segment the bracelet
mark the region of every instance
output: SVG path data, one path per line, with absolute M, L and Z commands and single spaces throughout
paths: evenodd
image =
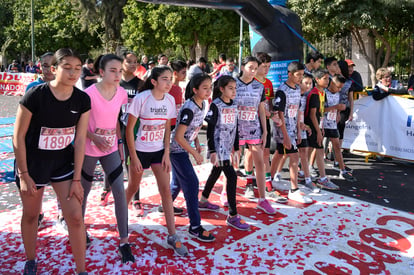
M 20 172 L 18 172 L 19 175 L 23 174 L 28 173 L 27 169 L 26 171 Z
M 81 180 L 74 180 L 73 178 L 72 182 L 81 182 Z
M 118 139 L 118 145 L 121 144 L 123 144 L 123 140 L 122 139 Z

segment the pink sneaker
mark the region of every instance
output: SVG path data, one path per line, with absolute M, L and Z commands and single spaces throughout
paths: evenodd
M 277 211 L 272 207 L 268 200 L 264 199 L 265 200 L 260 200 L 259 198 L 259 201 L 256 207 L 257 208 L 263 211 L 267 214 L 273 215 L 276 214 Z
M 227 207 L 229 206 L 227 198 L 227 194 L 226 192 L 222 192 L 220 196 L 220 200 L 222 205 L 224 206 L 222 207 Z

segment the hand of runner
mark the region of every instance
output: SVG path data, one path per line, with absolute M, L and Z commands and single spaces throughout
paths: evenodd
M 137 158 L 132 158 L 131 156 L 131 161 L 130 166 L 132 170 L 133 171 L 134 171 L 138 173 L 143 171 L 142 165 L 139 159 Z
M 193 154 L 193 156 L 195 160 L 198 165 L 201 165 L 203 161 L 203 158 L 201 154 L 197 151 L 196 150 Z
M 100 151 L 104 152 L 108 152 L 111 148 L 110 143 L 104 138 L 97 135 L 94 135 L 93 143 L 97 146 Z
M 165 172 L 169 173 L 171 170 L 171 164 L 170 160 L 169 153 L 164 153 L 162 160 L 162 166 Z
M 284 138 L 283 143 L 284 147 L 289 150 L 292 148 L 292 144 L 290 139 L 291 138 L 287 136 L 287 137 Z
M 35 183 L 28 173 L 26 173 L 20 176 L 20 191 L 22 194 L 26 194 L 30 196 L 33 196 L 37 191 L 36 185 Z
M 317 134 L 317 144 L 320 146 L 322 146 L 323 136 L 322 130 L 323 131 L 321 128 L 321 132 L 320 130 Z
M 80 181 L 78 180 L 76 181 L 72 181 L 70 187 L 69 194 L 67 198 L 67 200 L 69 200 L 74 196 L 80 203 L 81 204 L 83 203 L 84 193 L 84 191 Z

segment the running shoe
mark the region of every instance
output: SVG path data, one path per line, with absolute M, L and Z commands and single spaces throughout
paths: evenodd
M 195 229 L 191 229 L 191 227 L 190 225 L 189 234 L 190 236 L 204 242 L 212 242 L 216 239 L 215 238 L 210 232 L 206 230 L 201 226 L 200 226 Z
M 236 173 L 237 176 L 240 177 L 245 178 L 246 176 L 241 170 L 237 170 Z
M 313 202 L 313 200 L 298 189 L 299 190 L 297 190 L 293 192 L 290 190 L 289 189 L 288 198 L 291 200 L 301 203 L 308 204 Z
M 175 215 L 179 215 L 183 214 L 184 210 L 182 208 L 174 207 L 173 206 L 174 214 Z M 164 213 L 162 205 L 161 204 L 158 208 L 158 212 L 163 213 Z
M 309 169 L 310 175 L 312 178 L 316 178 L 319 177 L 319 173 L 318 169 L 317 169 L 312 166 L 310 166 Z
M 38 229 L 40 227 L 44 219 L 44 214 L 45 213 L 41 212 L 38 217 Z
M 129 243 L 125 243 L 127 244 L 120 245 L 119 248 L 119 255 L 120 255 L 122 259 L 122 263 L 132 262 L 133 264 L 135 261 L 135 259 L 133 255 L 132 254 L 131 247 Z
M 167 242 L 169 246 L 173 249 L 176 255 L 181 256 L 186 256 L 188 255 L 188 251 L 187 249 L 182 243 L 180 239 L 177 234 L 173 234 L 175 235 L 169 235 L 167 238 Z
M 238 215 L 231 217 L 232 216 L 228 216 L 226 220 L 227 225 L 228 225 L 235 228 L 239 230 L 246 231 L 250 229 L 250 226 L 245 221 L 241 219 L 239 215 Z
M 273 180 L 275 182 L 280 182 L 282 179 L 280 174 L 276 174 Z
M 265 200 L 259 200 L 256 207 L 257 208 L 263 211 L 267 214 L 273 215 L 276 214 L 276 210 L 272 207 L 268 200 L 264 199 Z
M 323 179 L 325 180 L 318 179 L 316 183 L 320 188 L 324 188 L 330 190 L 338 190 L 340 189 L 339 186 L 338 186 L 332 182 L 327 178 Z
M 358 180 L 354 177 L 353 176 L 351 172 L 340 172 L 339 177 L 341 179 L 343 179 L 349 182 L 355 182 Z
M 37 264 L 35 260 L 28 260 L 30 261 L 26 261 L 24 269 L 24 275 L 36 275 L 37 273 Z
M 111 194 L 111 190 L 104 189 L 102 193 L 101 194 L 101 205 L 104 206 L 108 203 L 109 195 Z
M 305 179 L 305 175 L 304 171 L 300 170 L 299 172 L 298 170 L 298 181 L 303 180 Z
M 226 192 L 222 192 L 220 196 L 220 200 L 223 207 L 227 207 L 229 206 L 227 197 L 227 193 Z
M 209 201 L 203 201 L 205 202 L 199 201 L 199 207 L 198 207 L 200 211 L 217 211 L 221 208 L 218 205 L 210 203 Z
M 134 213 L 136 217 L 143 217 L 144 215 L 144 210 L 140 201 L 133 201 L 133 205 Z
M 308 190 L 315 193 L 320 193 L 321 189 L 313 182 L 312 181 L 308 183 L 307 184 L 306 180 L 302 180 L 304 181 L 301 181 L 297 184 L 301 185 Z
M 265 191 L 265 194 L 266 198 L 271 199 L 278 203 L 285 203 L 289 200 L 288 199 L 280 195 L 281 194 L 277 191 L 271 191 L 269 192 Z
M 338 162 L 334 162 L 334 164 L 332 166 L 333 169 L 339 171 L 341 171 L 340 167 L 339 169 L 339 164 Z M 354 170 L 348 167 L 349 166 L 344 165 L 345 167 L 346 172 L 352 173 L 353 171 Z
M 247 183 L 245 192 L 244 196 L 248 199 L 254 199 L 255 197 L 254 190 L 254 186 L 252 184 L 248 184 Z

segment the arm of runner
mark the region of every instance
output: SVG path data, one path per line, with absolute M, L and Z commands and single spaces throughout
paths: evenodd
M 169 173 L 171 169 L 170 154 L 170 144 L 171 124 L 171 119 L 168 119 L 165 125 L 164 140 L 164 154 L 162 160 L 162 166 L 164 170 L 168 173 Z
M 37 192 L 37 189 L 35 183 L 29 174 L 27 164 L 26 153 L 26 144 L 25 140 L 27 131 L 32 117 L 32 113 L 25 107 L 21 104 L 20 104 L 17 111 L 16 120 L 14 127 L 13 142 L 13 146 L 16 162 L 18 168 L 17 172 L 20 178 L 20 190 L 22 194 L 32 195 Z
M 126 140 L 130 155 L 130 169 L 138 173 L 138 172 L 142 172 L 143 169 L 139 159 L 136 152 L 135 143 L 134 128 L 136 124 L 137 120 L 137 117 L 136 117 L 130 113 L 128 117 L 128 122 L 126 128 Z

